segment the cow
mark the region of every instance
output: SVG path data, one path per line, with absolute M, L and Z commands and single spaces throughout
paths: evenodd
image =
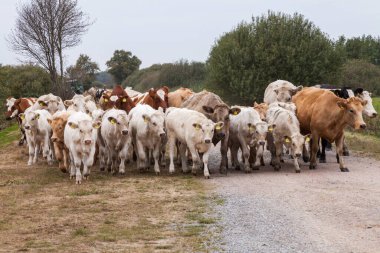
M 204 91 L 197 93 L 193 95 L 181 105 L 181 107 L 197 111 L 203 113 L 206 117 L 210 119 L 215 123 L 222 121 L 224 123 L 222 128 L 218 128 L 216 132 L 213 136 L 213 144 L 215 145 L 221 140 L 221 155 L 220 172 L 226 174 L 227 172 L 228 160 L 227 156 L 228 146 L 229 133 L 230 119 L 229 115 L 236 115 L 240 113 L 240 108 L 236 107 L 235 108 L 231 108 L 221 100 L 221 98 L 212 92 Z
M 301 90 L 302 90 L 303 86 L 296 86 L 289 82 L 284 80 L 278 80 L 269 84 L 266 89 L 264 95 L 264 103 L 270 104 L 274 102 L 291 102 L 291 99 L 293 95 L 294 95 Z
M 6 104 L 7 110 L 5 113 L 6 120 L 11 120 L 15 118 L 16 118 L 18 123 L 21 134 L 21 137 L 19 141 L 19 145 L 21 146 L 25 143 L 26 139 L 25 130 L 22 128 L 21 119 L 17 116 L 21 113 L 23 113 L 30 107 L 35 103 L 36 99 L 34 98 L 22 98 L 16 99 L 12 97 L 10 97 L 6 99 Z
M 100 105 L 103 110 L 107 110 L 113 108 L 114 108 L 126 111 L 128 113 L 129 113 L 131 109 L 135 106 L 135 104 L 127 93 L 121 86 L 122 85 L 116 85 L 112 91 L 111 93 L 107 92 L 103 93 L 102 98 L 100 101 Z
M 129 118 L 127 114 L 124 110 L 111 109 L 104 113 L 101 123 L 101 127 L 100 130 L 101 134 L 101 138 L 103 139 L 106 150 L 108 160 L 107 164 L 108 170 L 115 174 L 118 172 L 121 174 L 125 174 L 125 163 L 126 159 L 130 159 L 130 150 L 132 149 L 130 133 L 129 132 Z
M 127 94 L 132 98 L 137 97 L 135 96 L 140 96 L 142 93 L 138 91 L 133 90 L 132 87 L 127 87 L 124 89 Z
M 231 151 L 231 160 L 232 166 L 236 169 L 240 169 L 237 153 L 241 148 L 244 165 L 244 169 L 246 173 L 251 173 L 251 165 L 255 170 L 260 166 L 260 162 L 262 158 L 266 137 L 268 130 L 268 124 L 262 121 L 258 112 L 253 107 L 239 107 L 241 111 L 238 115 L 230 115 L 230 131 L 228 144 Z M 251 154 L 254 158 L 249 159 Z
M 172 92 L 169 92 L 168 97 L 168 103 L 169 107 L 176 107 L 180 108 L 182 103 L 185 101 L 195 93 L 191 90 L 192 89 L 182 87 Z
M 30 108 L 32 111 L 45 109 L 46 110 L 52 115 L 56 112 L 66 110 L 62 100 L 61 98 L 50 93 L 49 94 L 40 96 L 34 104 Z
M 372 93 L 369 92 L 364 90 L 363 88 L 357 88 L 356 90 L 355 88 L 354 95 L 359 98 L 360 98 L 364 101 L 367 101 L 367 103 L 364 107 L 363 112 L 363 114 L 371 118 L 375 118 L 377 115 L 378 114 L 373 105 L 371 95 L 372 97 Z
M 300 168 L 298 160 L 303 154 L 305 155 L 304 160 L 308 162 L 308 153 L 309 149 L 310 135 L 303 136 L 300 132 L 300 127 L 299 122 L 294 112 L 291 111 L 277 105 L 271 104 L 268 111 L 267 118 L 268 122 L 272 127 L 271 136 L 268 140 L 268 147 L 271 153 L 272 157 L 271 165 L 274 167 L 275 171 L 279 171 L 281 167 L 281 157 L 283 153 L 283 148 L 284 146 L 289 150 L 294 162 L 295 170 L 296 173 L 300 173 Z
M 260 117 L 260 118 L 262 121 L 266 121 L 266 114 L 269 107 L 268 108 L 268 104 L 264 103 L 257 104 L 259 103 L 254 102 L 253 108 L 259 113 Z
M 133 101 L 137 104 L 146 104 L 152 107 L 153 109 L 158 110 L 160 107 L 163 108 L 164 113 L 168 106 L 168 98 L 169 88 L 166 86 L 164 86 L 156 89 L 154 88 L 149 89 L 149 91 L 133 98 Z
M 43 158 L 47 158 L 48 164 L 51 165 L 53 157 L 52 156 L 52 151 L 50 139 L 51 133 L 52 131 L 47 119 L 51 119 L 51 116 L 49 112 L 45 110 L 38 110 L 32 111 L 28 110 L 24 113 L 20 113 L 19 116 L 22 121 L 22 125 L 25 130 L 29 152 L 28 166 L 36 163 L 38 158 L 39 148 L 42 147 Z
M 201 162 L 199 153 L 202 157 L 204 173 L 204 178 L 210 178 L 210 175 L 208 167 L 208 160 L 212 145 L 213 147 L 212 141 L 215 131 L 221 130 L 224 124 L 222 121 L 215 123 L 209 119 L 202 113 L 184 108 L 178 108 L 172 107 L 167 110 L 166 115 L 166 121 L 165 121 L 169 146 L 170 163 L 169 168 L 169 173 L 174 173 L 175 169 L 173 160 L 176 141 L 181 142 L 179 150 L 181 155 L 182 165 L 182 170 L 184 173 L 188 172 L 187 164 L 186 149 L 190 151 L 193 163 L 192 170 L 192 174 L 196 174 Z
M 97 130 L 100 126 L 101 122 L 93 122 L 92 118 L 88 114 L 81 112 L 76 112 L 69 116 L 67 124 L 64 131 L 64 143 L 69 150 L 70 162 L 70 178 L 76 178 L 76 184 L 81 184 L 82 180 L 82 175 L 80 169 L 83 163 L 83 178 L 88 180 L 90 173 L 89 167 L 93 165 L 95 152 L 95 146 L 97 138 Z
M 79 111 L 84 112 L 88 114 L 91 114 L 93 110 L 97 109 L 95 102 L 93 101 L 93 97 L 90 95 L 85 96 L 76 94 L 77 95 L 74 95 L 72 99 L 63 101 L 65 106 L 66 106 L 68 111 L 72 111 L 79 112 Z
M 51 140 L 53 144 L 55 156 L 58 161 L 60 170 L 65 173 L 68 171 L 69 159 L 69 155 L 68 150 L 64 143 L 64 131 L 69 115 L 70 117 L 70 112 L 62 111 L 57 111 L 52 117 L 47 119 L 52 129 L 52 133 Z
M 102 127 L 98 128 L 98 136 L 96 144 L 96 151 L 95 155 L 98 155 L 99 161 L 99 167 L 100 171 L 104 171 L 108 160 L 108 153 L 106 152 L 106 148 L 105 143 L 102 137 L 101 132 L 101 128 Z M 94 122 L 102 122 L 103 116 L 105 112 L 101 109 L 97 109 L 93 111 L 92 110 L 91 116 Z
M 163 112 L 163 107 L 158 110 L 153 109 L 150 105 L 139 104 L 134 108 L 132 109 L 129 116 L 130 118 L 130 127 L 132 134 L 132 139 L 136 154 L 137 158 L 137 168 L 141 170 L 149 168 L 149 154 L 153 152 L 154 164 L 154 170 L 157 175 L 161 174 L 160 173 L 159 160 L 162 147 L 162 143 L 166 140 L 165 125 L 165 116 Z
M 311 87 L 304 89 L 295 95 L 292 100 L 297 105 L 297 117 L 300 123 L 301 133 L 306 134 L 311 134 L 312 143 L 311 152 L 310 169 L 317 169 L 316 158 L 318 149 L 319 137 L 324 138 L 331 142 L 335 142 L 341 171 L 345 173 L 349 171 L 344 162 L 343 153 L 344 128 L 348 125 L 352 126 L 355 130 L 367 128 L 362 115 L 363 108 L 368 102 L 356 97 L 344 99 L 338 97 L 330 91 Z

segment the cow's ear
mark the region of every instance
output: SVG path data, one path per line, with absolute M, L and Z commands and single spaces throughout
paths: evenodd
M 95 121 L 97 122 L 93 122 L 92 126 L 94 127 L 92 128 L 99 129 L 101 125 L 101 122 L 99 121 Z
M 26 119 L 25 118 L 25 114 L 23 113 L 21 113 L 17 116 L 22 120 Z
M 149 91 L 149 96 L 154 97 L 155 97 L 156 93 L 155 89 L 153 88 L 152 87 Z
M 221 130 L 223 128 L 224 124 L 221 120 L 219 123 L 218 121 L 215 125 L 215 129 L 217 130 Z
M 159 106 L 158 111 L 164 113 L 164 110 L 161 106 L 160 108 Z
M 337 104 L 339 108 L 343 110 L 343 109 L 347 109 L 347 102 L 343 101 L 338 101 Z
M 303 86 L 301 85 L 299 86 L 298 86 L 294 89 L 292 89 L 292 95 L 296 95 L 295 94 L 303 89 Z
M 113 125 L 115 125 L 117 122 L 117 120 L 113 117 L 108 117 L 108 121 Z
M 272 131 L 276 128 L 276 124 L 272 124 L 268 126 L 268 132 L 274 132 Z
M 236 115 L 238 115 L 241 111 L 241 109 L 237 107 L 234 107 L 229 110 L 229 114 Z
M 108 103 L 109 101 L 109 96 L 108 96 L 104 94 L 102 97 L 103 97 L 103 99 L 104 103 Z
M 47 117 L 47 121 L 51 126 L 52 122 L 52 119 L 48 118 Z
M 364 88 L 357 88 L 357 90 L 356 88 L 354 92 L 355 96 L 358 94 L 362 94 L 364 90 L 362 89 Z
M 273 90 L 276 94 L 277 96 L 279 91 L 278 88 L 274 88 Z
M 72 122 L 68 122 L 68 125 L 73 129 L 79 128 L 78 127 L 78 125 Z
M 372 97 L 372 93 L 370 92 L 367 94 L 371 97 Z
M 39 102 L 38 100 L 38 104 L 41 106 L 47 106 L 47 105 L 44 101 L 40 100 Z
M 169 88 L 167 86 L 164 86 L 160 88 L 165 91 L 166 94 L 169 93 Z
M 310 142 L 311 138 L 311 134 L 308 134 L 304 136 L 305 138 L 305 142 L 308 143 Z
M 213 114 L 214 113 L 214 109 L 208 106 L 202 106 L 202 108 L 206 113 Z
M 253 107 L 257 107 L 259 105 L 255 100 Z
M 256 130 L 256 126 L 254 124 L 250 123 L 246 124 L 248 125 L 248 129 L 249 133 L 251 133 L 255 131 Z
M 39 119 L 40 118 L 40 114 L 38 113 L 36 113 L 36 119 Z
M 287 143 L 291 143 L 292 140 L 291 137 L 288 136 L 284 136 L 284 142 Z
M 64 103 L 64 105 L 68 107 L 72 105 L 73 103 L 73 101 L 71 100 L 65 100 Z
M 195 129 L 198 130 L 202 129 L 201 124 L 198 123 L 194 123 L 192 124 Z
M 91 95 L 87 95 L 86 97 L 85 95 L 85 102 L 87 102 L 93 100 L 93 97 Z
M 367 100 L 363 100 L 362 98 L 361 103 L 363 106 L 366 106 L 368 102 Z
M 143 118 L 145 123 L 150 122 L 150 117 L 148 115 L 144 114 L 143 113 L 142 118 Z

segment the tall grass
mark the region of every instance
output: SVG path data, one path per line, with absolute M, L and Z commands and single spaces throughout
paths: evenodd
M 367 128 L 364 132 L 367 134 L 374 135 L 378 137 L 380 137 L 380 116 L 376 116 L 378 117 L 372 119 L 366 118 L 365 119 L 365 120 L 367 124 Z M 373 104 L 375 109 L 379 114 L 380 112 L 380 97 L 374 97 L 373 100 Z

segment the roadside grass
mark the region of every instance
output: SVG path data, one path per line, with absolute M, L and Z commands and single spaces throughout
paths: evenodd
M 18 125 L 16 124 L 13 125 L 8 127 L 0 131 L 0 148 L 2 148 L 11 143 L 19 138 Z
M 1 132 L 1 136 L 15 136 L 2 141 L 0 156 L 0 251 L 11 252 L 19 251 L 52 252 L 192 252 L 205 252 L 213 235 L 209 230 L 217 220 L 208 213 L 212 213 L 209 203 L 215 201 L 208 195 L 204 178 L 179 173 L 173 176 L 167 174 L 167 169 L 163 169 L 162 175 L 156 177 L 153 172 L 138 173 L 134 164 L 128 165 L 126 176 L 113 176 L 105 172 L 100 172 L 96 167 L 92 169 L 90 179 L 78 185 L 58 169 L 57 165 L 47 166 L 46 161 L 40 160 L 37 165 L 29 167 L 26 164 L 26 148 L 8 144 L 17 139 L 17 125 L 7 131 L 7 133 Z
M 345 131 L 346 142 L 349 148 L 350 149 L 362 155 L 365 155 L 373 157 L 380 160 L 380 138 L 376 136 L 372 135 L 357 133 L 347 131 L 346 133 Z

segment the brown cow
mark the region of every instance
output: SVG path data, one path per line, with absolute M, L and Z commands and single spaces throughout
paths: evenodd
M 24 129 L 22 127 L 21 121 L 19 117 L 17 116 L 21 113 L 24 113 L 26 109 L 30 107 L 36 102 L 36 98 L 22 98 L 16 99 L 12 97 L 10 97 L 6 99 L 6 104 L 7 110 L 5 113 L 6 120 L 11 120 L 16 117 L 21 133 L 21 137 L 19 141 L 19 145 L 23 145 L 26 140 L 26 137 Z
M 157 89 L 152 88 L 147 92 L 140 95 L 136 97 L 134 97 L 133 101 L 137 104 L 147 104 L 151 106 L 154 109 L 158 110 L 159 107 L 163 108 L 164 112 L 168 107 L 168 97 L 169 89 L 166 85 L 162 87 Z
M 121 110 L 125 110 L 128 114 L 132 108 L 135 107 L 135 104 L 124 89 L 123 89 L 121 85 L 116 85 L 112 91 L 112 92 L 107 91 L 103 93 L 102 97 L 100 101 L 101 108 L 104 110 L 107 110 L 112 108 L 116 108 Z
M 191 109 L 202 113 L 214 122 L 218 122 L 222 121 L 224 124 L 222 129 L 216 131 L 214 135 L 213 140 L 214 146 L 221 140 L 221 155 L 222 157 L 220 167 L 220 173 L 227 173 L 228 160 L 227 155 L 228 148 L 229 130 L 230 121 L 229 116 L 231 114 L 236 115 L 240 113 L 240 108 L 235 107 L 231 108 L 221 100 L 221 98 L 215 94 L 211 92 L 205 90 L 201 92 L 196 93 L 183 103 L 181 107 Z
M 169 92 L 168 97 L 169 108 L 170 107 L 181 107 L 181 104 L 194 94 L 194 93 L 191 89 L 182 87 L 173 92 Z
M 64 144 L 64 132 L 65 126 L 70 115 L 70 113 L 65 111 L 57 111 L 52 117 L 52 119 L 48 119 L 48 121 L 52 129 L 52 135 L 51 140 L 53 143 L 55 155 L 59 163 L 59 168 L 62 172 L 66 173 L 68 170 L 69 160 L 68 162 L 69 156 L 68 150 Z
M 296 105 L 297 109 L 297 116 L 300 123 L 301 133 L 306 134 L 312 133 L 312 145 L 311 152 L 310 169 L 315 169 L 317 165 L 316 162 L 316 157 L 318 149 L 319 138 L 324 138 L 331 142 L 335 141 L 337 149 L 337 156 L 339 159 L 340 168 L 342 172 L 347 172 L 349 171 L 345 166 L 343 158 L 343 150 L 344 128 L 348 125 L 356 129 L 362 129 L 367 128 L 362 116 L 363 107 L 368 103 L 359 98 L 354 97 L 347 99 L 343 99 L 336 96 L 331 91 L 318 89 L 319 88 L 309 87 L 310 88 L 305 88 L 293 97 L 293 101 Z
M 266 114 L 269 107 L 267 103 L 263 103 L 257 104 L 255 101 L 253 106 L 255 110 L 259 113 L 260 117 L 260 118 L 262 121 L 266 121 Z

